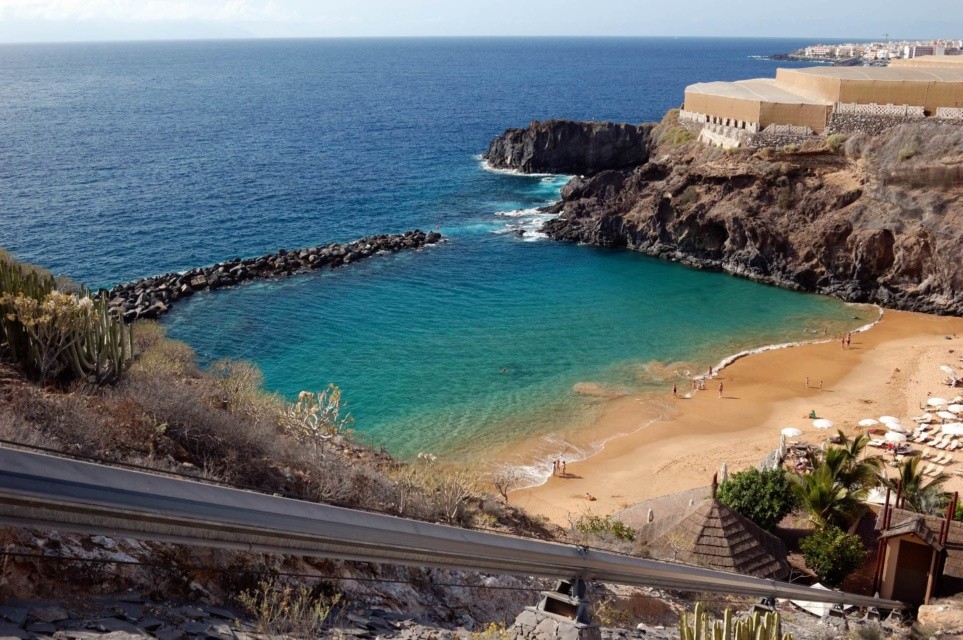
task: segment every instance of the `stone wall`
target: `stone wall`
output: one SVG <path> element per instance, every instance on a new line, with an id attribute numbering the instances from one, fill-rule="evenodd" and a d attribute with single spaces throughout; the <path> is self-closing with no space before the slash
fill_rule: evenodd
<path id="1" fill-rule="evenodd" d="M 877 116 L 907 118 L 924 118 L 926 115 L 922 106 L 900 105 L 888 104 L 884 105 L 873 103 L 866 104 L 848 103 L 835 103 L 833 113 L 846 115 Z"/>
<path id="2" fill-rule="evenodd" d="M 963 120 L 963 108 L 938 107 L 935 116 L 940 119 L 951 120 Z"/>
<path id="3" fill-rule="evenodd" d="M 814 134 L 813 130 L 807 126 L 799 126 L 784 124 L 770 124 L 762 130 L 762 133 L 767 133 L 772 135 L 791 136 L 809 136 Z"/>
<path id="4" fill-rule="evenodd" d="M 680 109 L 678 115 L 679 122 L 707 123 L 707 116 L 704 114 Z"/>
<path id="5" fill-rule="evenodd" d="M 745 146 L 750 139 L 752 134 L 743 129 L 716 124 L 705 124 L 699 135 L 699 141 L 726 149 L 737 148 Z"/>

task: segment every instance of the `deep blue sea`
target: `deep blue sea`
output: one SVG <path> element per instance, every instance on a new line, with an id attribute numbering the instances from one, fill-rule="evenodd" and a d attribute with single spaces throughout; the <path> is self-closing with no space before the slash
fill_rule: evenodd
<path id="1" fill-rule="evenodd" d="M 663 391 L 687 371 L 700 371 L 729 353 L 853 324 L 853 309 L 828 298 L 798 294 L 620 252 L 554 243 L 539 237 L 537 208 L 555 199 L 565 177 L 521 177 L 484 171 L 477 157 L 495 134 L 534 119 L 559 118 L 652 122 L 680 103 L 687 83 L 773 75 L 777 63 L 750 57 L 804 47 L 805 41 L 733 39 L 565 39 L 560 38 L 234 41 L 0 46 L 0 247 L 95 287 L 243 256 L 416 228 L 441 230 L 451 241 L 425 251 L 378 258 L 348 268 L 196 296 L 165 319 L 170 335 L 194 346 L 203 362 L 226 357 L 250 359 L 262 367 L 267 388 L 288 395 L 340 384 L 361 436 L 404 457 L 422 451 L 467 455 L 532 434 L 558 434 L 585 424 L 600 401 L 583 390 Z M 523 239 L 505 232 L 519 226 L 530 230 Z"/>

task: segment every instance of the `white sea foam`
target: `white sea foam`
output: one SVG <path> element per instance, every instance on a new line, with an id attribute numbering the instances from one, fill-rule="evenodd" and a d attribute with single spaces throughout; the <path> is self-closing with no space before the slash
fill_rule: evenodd
<path id="1" fill-rule="evenodd" d="M 489 162 L 483 159 L 481 155 L 474 156 L 479 162 L 482 169 L 488 172 L 505 175 L 520 177 L 541 178 L 553 180 L 558 179 L 569 179 L 573 176 L 565 174 L 543 173 L 528 173 L 513 169 L 499 168 L 491 166 Z"/>
<path id="2" fill-rule="evenodd" d="M 800 346 L 808 344 L 822 344 L 835 341 L 835 337 L 826 339 L 807 340 L 769 345 L 750 350 L 746 350 L 723 358 L 713 369 L 713 373 L 718 373 L 730 365 L 739 360 L 750 355 Z M 882 319 L 884 312 L 883 308 L 875 305 L 863 305 L 875 308 L 879 314 L 877 319 L 850 331 L 852 333 L 861 333 L 870 329 L 874 326 Z M 852 304 L 848 306 L 855 307 L 859 305 Z"/>
<path id="3" fill-rule="evenodd" d="M 546 239 L 547 235 L 540 230 L 545 222 L 556 217 L 555 214 L 545 213 L 538 208 L 529 208 L 496 212 L 495 216 L 512 219 L 503 227 L 492 232 L 498 235 L 512 234 L 518 235 L 520 240 L 527 242 L 533 242 Z"/>

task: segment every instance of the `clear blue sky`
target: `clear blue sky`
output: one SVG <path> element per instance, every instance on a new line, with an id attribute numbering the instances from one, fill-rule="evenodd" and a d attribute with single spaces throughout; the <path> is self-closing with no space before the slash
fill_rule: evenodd
<path id="1" fill-rule="evenodd" d="M 675 36 L 740 36 L 829 38 L 881 38 L 885 31 L 898 38 L 963 37 L 963 2 L 959 0 L 810 0 L 789 3 L 776 0 L 659 0 L 343 0 L 0 0 L 0 42 L 240 37 L 550 35 Z"/>

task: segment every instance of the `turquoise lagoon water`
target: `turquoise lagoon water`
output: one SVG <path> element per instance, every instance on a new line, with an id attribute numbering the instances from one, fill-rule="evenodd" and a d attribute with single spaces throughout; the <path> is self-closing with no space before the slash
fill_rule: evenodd
<path id="1" fill-rule="evenodd" d="M 687 372 L 698 372 L 734 352 L 861 324 L 850 307 L 826 298 L 797 294 L 620 252 L 554 243 L 538 236 L 538 207 L 556 199 L 565 177 L 523 177 L 484 171 L 477 158 L 493 135 L 536 118 L 558 117 L 636 122 L 656 120 L 680 101 L 686 83 L 772 75 L 776 64 L 749 56 L 788 51 L 806 43 L 776 40 L 540 39 L 330 40 L 0 46 L 0 243 L 22 257 L 97 286 L 244 256 L 414 228 L 440 229 L 450 241 L 424 251 L 376 258 L 348 268 L 196 296 L 164 319 L 170 335 L 194 346 L 203 362 L 228 357 L 251 359 L 262 368 L 267 388 L 289 396 L 333 382 L 341 386 L 360 436 L 405 457 L 424 450 L 451 456 L 475 456 L 535 433 L 555 438 L 584 424 L 599 407 L 599 398 L 576 390 L 652 392 L 653 403 Z"/>

